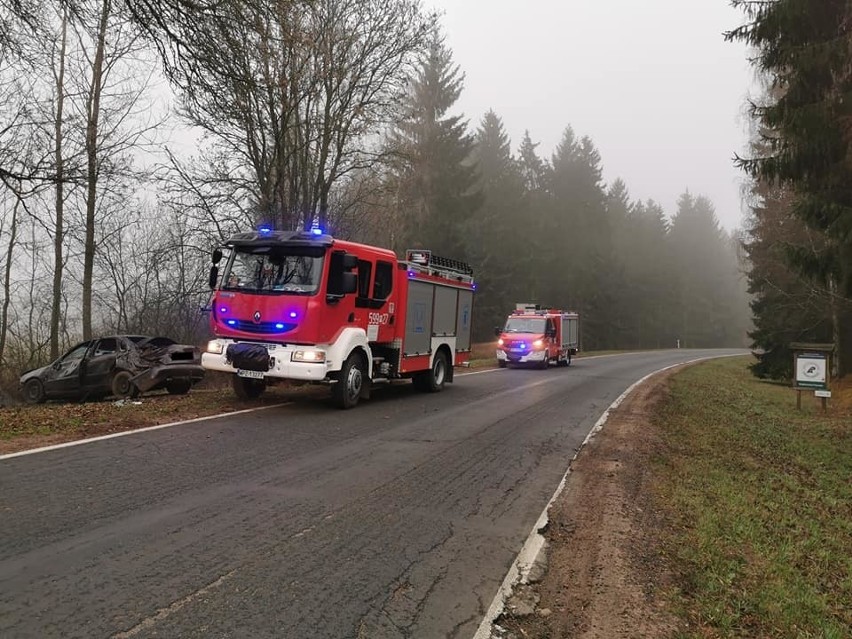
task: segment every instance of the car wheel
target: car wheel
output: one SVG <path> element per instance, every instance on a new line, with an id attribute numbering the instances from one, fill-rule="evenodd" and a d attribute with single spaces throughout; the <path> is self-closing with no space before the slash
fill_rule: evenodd
<path id="1" fill-rule="evenodd" d="M 234 375 L 232 379 L 232 383 L 233 389 L 237 397 L 241 400 L 251 400 L 259 398 L 264 391 L 266 387 L 264 380 L 245 378 Z"/>
<path id="2" fill-rule="evenodd" d="M 182 378 L 178 379 L 173 379 L 166 382 L 165 388 L 170 395 L 183 395 L 188 393 L 192 385 L 189 379 Z"/>
<path id="3" fill-rule="evenodd" d="M 364 384 L 366 383 L 363 357 L 357 353 L 353 353 L 347 358 L 340 372 L 338 380 L 332 387 L 332 397 L 335 403 L 342 409 L 348 409 L 356 406 L 360 398 Z"/>
<path id="4" fill-rule="evenodd" d="M 135 397 L 140 393 L 132 381 L 133 375 L 128 371 L 117 371 L 112 378 L 111 387 L 112 395 L 121 398 L 130 398 Z"/>
<path id="5" fill-rule="evenodd" d="M 46 397 L 43 384 L 39 379 L 33 378 L 28 380 L 25 383 L 22 390 L 25 401 L 30 404 L 38 404 L 43 403 L 46 399 Z"/>

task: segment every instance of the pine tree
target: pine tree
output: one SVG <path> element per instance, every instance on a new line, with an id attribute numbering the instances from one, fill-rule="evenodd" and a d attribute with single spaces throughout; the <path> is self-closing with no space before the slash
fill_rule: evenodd
<path id="1" fill-rule="evenodd" d="M 671 236 L 675 259 L 674 266 L 679 297 L 678 336 L 682 346 L 697 347 L 739 346 L 744 335 L 741 315 L 737 309 L 740 298 L 738 292 L 740 276 L 737 260 L 730 237 L 720 228 L 712 202 L 704 196 L 695 197 L 686 191 L 679 199 L 677 212 L 672 221 Z"/>
<path id="2" fill-rule="evenodd" d="M 523 262 L 524 243 L 518 242 L 517 230 L 526 224 L 526 215 L 523 209 L 523 181 L 519 165 L 512 156 L 510 141 L 501 120 L 492 110 L 483 117 L 476 135 L 475 157 L 480 177 L 478 185 L 483 197 L 482 209 L 478 212 L 476 227 L 473 233 L 479 239 L 470 248 L 470 258 L 474 265 L 480 283 L 475 324 L 477 339 L 488 339 L 493 327 L 501 324 L 508 312 L 520 298 L 523 290 L 517 267 Z"/>
<path id="3" fill-rule="evenodd" d="M 559 305 L 561 300 L 549 299 L 551 292 L 546 285 L 552 277 L 548 269 L 550 260 L 548 243 L 553 239 L 552 227 L 553 201 L 550 185 L 552 181 L 552 169 L 548 163 L 539 157 L 537 150 L 538 143 L 533 142 L 528 131 L 526 131 L 519 147 L 517 162 L 523 188 L 521 207 L 524 222 L 516 227 L 514 235 L 520 250 L 520 259 L 517 272 L 517 281 L 524 296 L 516 302 L 537 303 L 547 305 Z M 565 300 L 560 304 L 568 304 L 571 300 Z"/>
<path id="4" fill-rule="evenodd" d="M 436 32 L 412 82 L 405 110 L 406 117 L 398 124 L 390 142 L 401 161 L 396 170 L 403 219 L 402 244 L 395 248 L 401 250 L 408 246 L 419 245 L 436 253 L 457 259 L 466 259 L 469 249 L 469 229 L 475 223 L 474 216 L 481 204 L 481 194 L 475 189 L 478 179 L 472 156 L 474 143 L 467 131 L 467 124 L 461 115 L 448 115 L 463 90 L 463 78 L 441 36 Z"/>
<path id="5" fill-rule="evenodd" d="M 613 261 L 610 226 L 608 222 L 600 156 L 589 137 L 577 139 L 572 129 L 568 126 L 552 157 L 552 186 L 554 213 L 549 238 L 550 269 L 565 276 L 554 279 L 553 296 L 572 306 L 585 315 L 584 342 L 586 348 L 606 347 L 614 343 L 617 335 L 613 291 Z"/>
<path id="6" fill-rule="evenodd" d="M 811 277 L 816 285 L 830 289 L 833 302 L 831 313 L 835 319 L 832 339 L 840 352 L 851 351 L 852 327 L 841 321 L 844 306 L 852 299 L 852 129 L 852 50 L 849 46 L 852 5 L 846 0 L 782 0 L 755 2 L 748 0 L 734 0 L 731 4 L 742 9 L 748 18 L 747 24 L 727 34 L 727 39 L 743 41 L 755 49 L 754 65 L 769 82 L 768 96 L 763 103 L 753 105 L 752 114 L 759 125 L 760 139 L 755 157 L 740 160 L 739 164 L 753 177 L 768 184 L 777 184 L 787 190 L 791 198 L 791 212 L 811 229 L 824 235 L 825 241 L 819 254 L 809 250 L 788 252 L 788 258 L 799 271 Z M 842 358 L 836 369 L 843 371 Z"/>

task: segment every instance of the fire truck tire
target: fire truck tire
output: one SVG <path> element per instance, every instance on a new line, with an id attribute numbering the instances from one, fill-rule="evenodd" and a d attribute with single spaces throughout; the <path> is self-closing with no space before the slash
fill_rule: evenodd
<path id="1" fill-rule="evenodd" d="M 414 379 L 414 383 L 417 388 L 425 392 L 440 392 L 444 387 L 447 377 L 448 367 L 446 355 L 443 351 L 438 351 L 434 357 L 431 369 L 418 374 Z"/>
<path id="2" fill-rule="evenodd" d="M 344 363 L 339 375 L 338 382 L 331 387 L 333 401 L 342 409 L 350 409 L 357 405 L 363 391 L 363 386 L 366 380 L 364 360 L 362 356 L 357 353 L 352 353 Z"/>
<path id="3" fill-rule="evenodd" d="M 130 398 L 138 396 L 139 392 L 132 380 L 133 375 L 128 371 L 121 370 L 116 372 L 113 376 L 111 386 L 112 395 L 121 398 Z"/>
<path id="4" fill-rule="evenodd" d="M 266 385 L 264 381 L 255 379 L 245 378 L 234 375 L 232 377 L 232 387 L 237 397 L 241 400 L 248 400 L 257 399 L 264 392 Z"/>
<path id="5" fill-rule="evenodd" d="M 539 364 L 539 368 L 543 369 L 545 370 L 549 368 L 549 356 L 546 354 L 544 358 Z"/>
<path id="6" fill-rule="evenodd" d="M 501 368 L 506 368 L 507 364 L 508 363 L 504 360 L 498 360 L 497 363 L 498 367 Z"/>

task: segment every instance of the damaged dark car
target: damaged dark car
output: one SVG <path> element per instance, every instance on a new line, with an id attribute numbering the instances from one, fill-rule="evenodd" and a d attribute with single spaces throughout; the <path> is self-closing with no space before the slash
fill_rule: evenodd
<path id="1" fill-rule="evenodd" d="M 131 335 L 116 335 L 94 339 L 77 345 L 50 365 L 24 373 L 20 378 L 21 394 L 28 403 L 37 404 L 49 399 L 100 399 L 111 395 L 120 398 L 135 397 L 144 392 L 165 389 L 168 393 L 178 395 L 187 393 L 205 374 L 200 362 L 200 352 L 195 346 L 180 344 L 169 338 Z"/>

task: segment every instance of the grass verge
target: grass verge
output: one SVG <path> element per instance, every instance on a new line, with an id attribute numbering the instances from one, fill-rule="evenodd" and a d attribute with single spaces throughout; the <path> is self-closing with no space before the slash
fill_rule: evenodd
<path id="1" fill-rule="evenodd" d="M 852 392 L 852 384 L 840 396 L 826 415 L 811 397 L 798 412 L 793 389 L 759 381 L 750 376 L 745 357 L 715 361 L 687 369 L 672 380 L 670 400 L 664 403 L 657 420 L 665 446 L 653 463 L 655 497 L 671 524 L 663 534 L 662 548 L 680 581 L 671 596 L 675 608 L 688 624 L 678 639 L 721 637 L 825 638 L 836 639 L 852 637 L 852 457 L 852 409 L 847 401 Z"/>

